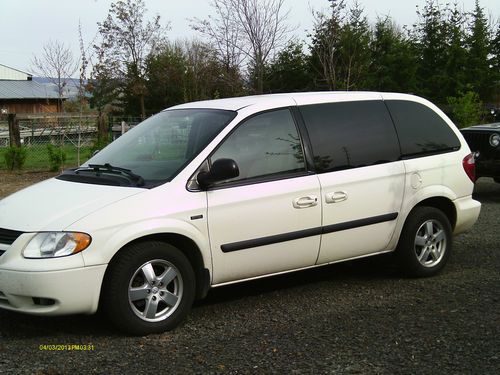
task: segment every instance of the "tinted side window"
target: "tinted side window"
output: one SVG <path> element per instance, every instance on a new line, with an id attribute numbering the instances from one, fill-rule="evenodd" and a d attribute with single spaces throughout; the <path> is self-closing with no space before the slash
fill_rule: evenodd
<path id="1" fill-rule="evenodd" d="M 325 172 L 366 166 L 395 161 L 400 158 L 400 151 L 396 133 L 387 109 L 382 101 L 357 101 L 309 105 L 300 107 L 311 141 L 316 170 L 320 172 Z"/>
<path id="2" fill-rule="evenodd" d="M 237 129 L 233 132 L 228 137 L 211 157 L 212 162 L 220 158 L 230 158 L 235 160 L 238 165 L 240 173 L 238 177 L 228 181 L 238 181 L 266 176 L 279 175 L 303 171 L 305 170 L 305 165 L 302 147 L 295 123 L 289 110 L 285 109 L 264 113 L 254 116 L 240 124 Z"/>
<path id="3" fill-rule="evenodd" d="M 460 142 L 455 134 L 441 117 L 431 109 L 424 105 L 416 102 L 397 100 L 390 100 L 386 102 L 394 121 L 400 142 L 403 156 L 415 156 L 421 154 L 429 154 L 455 150 L 460 148 Z"/>

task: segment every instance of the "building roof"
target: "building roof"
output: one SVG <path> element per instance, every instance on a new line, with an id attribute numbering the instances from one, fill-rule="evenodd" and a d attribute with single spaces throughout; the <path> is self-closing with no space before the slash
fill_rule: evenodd
<path id="1" fill-rule="evenodd" d="M 40 84 L 34 81 L 12 80 L 0 80 L 0 99 L 58 99 L 59 97 L 57 92 L 58 91 L 47 85 Z"/>
<path id="2" fill-rule="evenodd" d="M 26 72 L 22 71 L 18 69 L 12 68 L 2 64 L 0 64 L 0 80 L 30 80 L 32 77 L 32 75 Z"/>

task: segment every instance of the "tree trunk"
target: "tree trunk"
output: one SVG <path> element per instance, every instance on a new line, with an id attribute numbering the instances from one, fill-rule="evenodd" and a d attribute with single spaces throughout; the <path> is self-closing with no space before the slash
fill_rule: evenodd
<path id="1" fill-rule="evenodd" d="M 257 62 L 255 67 L 256 71 L 256 81 L 257 79 L 255 90 L 256 88 L 256 94 L 263 94 L 263 90 L 264 72 L 264 67 L 262 62 Z"/>
<path id="2" fill-rule="evenodd" d="M 106 120 L 106 116 L 102 113 L 100 113 L 97 122 L 98 120 L 98 141 L 100 146 L 107 142 L 108 141 L 109 131 Z"/>
<path id="3" fill-rule="evenodd" d="M 140 101 L 141 117 L 143 121 L 146 118 L 145 109 L 144 94 L 140 94 L 139 99 Z"/>

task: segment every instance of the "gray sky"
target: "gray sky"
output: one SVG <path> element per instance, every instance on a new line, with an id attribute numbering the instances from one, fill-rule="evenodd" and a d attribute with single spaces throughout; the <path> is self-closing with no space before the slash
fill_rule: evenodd
<path id="1" fill-rule="evenodd" d="M 74 51 L 75 56 L 79 56 L 78 23 L 81 22 L 84 40 L 85 43 L 90 43 L 97 34 L 97 22 L 104 20 L 112 0 L 0 0 L 0 63 L 18 69 L 31 72 L 31 62 L 33 55 L 39 54 L 44 44 L 50 40 L 57 40 L 64 43 Z M 188 18 L 205 18 L 211 10 L 207 0 L 145 0 L 150 15 L 159 14 L 164 25 L 169 21 L 171 28 L 167 35 L 169 39 L 191 38 L 197 35 L 189 26 Z M 412 24 L 416 21 L 416 6 L 425 4 L 425 0 L 358 0 L 365 9 L 365 13 L 372 22 L 379 16 L 390 15 L 399 25 Z M 291 10 L 290 23 L 298 26 L 295 34 L 301 39 L 305 39 L 307 34 L 312 28 L 311 7 L 317 10 L 328 9 L 328 0 L 285 0 L 286 8 Z M 500 0 L 480 0 L 480 4 L 485 8 L 486 13 L 495 20 L 500 16 Z M 456 0 L 466 11 L 473 10 L 475 0 Z M 347 0 L 347 4 L 352 4 L 353 0 Z M 441 0 L 441 5 L 446 2 Z"/>

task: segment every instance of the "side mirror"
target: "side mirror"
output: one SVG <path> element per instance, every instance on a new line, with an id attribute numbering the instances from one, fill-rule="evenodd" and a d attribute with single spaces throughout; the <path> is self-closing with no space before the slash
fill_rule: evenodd
<path id="1" fill-rule="evenodd" d="M 217 182 L 226 180 L 240 176 L 239 175 L 239 169 L 236 163 L 233 159 L 228 159 L 222 158 L 214 161 L 211 168 L 208 172 L 201 172 L 197 175 L 197 179 L 199 186 L 203 189 L 207 189 L 211 185 Z"/>

